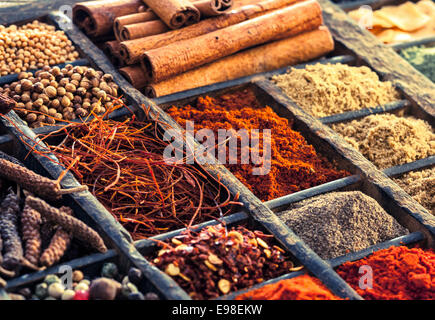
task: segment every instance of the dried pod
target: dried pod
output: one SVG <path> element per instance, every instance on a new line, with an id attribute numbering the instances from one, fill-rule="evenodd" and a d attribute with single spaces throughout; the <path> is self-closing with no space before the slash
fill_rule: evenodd
<path id="1" fill-rule="evenodd" d="M 33 264 L 37 265 L 38 263 L 39 256 L 41 252 L 41 246 L 42 242 L 41 240 L 40 231 L 41 217 L 39 213 L 28 206 L 25 206 L 22 213 L 21 218 L 21 226 L 23 241 L 25 244 L 25 258 Z"/>
<path id="2" fill-rule="evenodd" d="M 2 266 L 9 270 L 14 270 L 19 267 L 23 259 L 23 251 L 20 237 L 18 231 L 17 224 L 19 209 L 19 201 L 17 195 L 10 190 L 9 191 L 6 197 L 3 201 L 0 208 L 0 231 L 3 241 L 4 253 Z"/>
<path id="3" fill-rule="evenodd" d="M 41 265 L 48 267 L 53 265 L 61 259 L 68 248 L 72 240 L 72 236 L 62 228 L 58 228 L 53 236 L 47 249 L 45 249 L 40 258 Z M 70 208 L 66 207 L 62 207 L 60 210 L 66 214 L 72 216 L 74 212 Z"/>
<path id="4" fill-rule="evenodd" d="M 32 196 L 27 196 L 26 200 L 26 204 L 27 204 L 36 210 L 49 221 L 53 223 L 57 224 L 62 227 L 65 231 L 70 232 L 74 235 L 73 236 L 87 243 L 92 246 L 96 249 L 101 252 L 106 252 L 107 250 L 103 240 L 101 238 L 96 232 L 81 221 L 67 214 L 56 208 L 52 207 L 42 200 Z"/>

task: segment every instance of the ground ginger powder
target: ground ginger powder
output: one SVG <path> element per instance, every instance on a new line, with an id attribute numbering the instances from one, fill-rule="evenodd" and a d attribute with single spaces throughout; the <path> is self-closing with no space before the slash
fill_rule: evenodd
<path id="1" fill-rule="evenodd" d="M 435 216 L 435 167 L 424 169 L 424 170 L 412 172 L 407 173 L 400 177 L 394 179 L 394 181 L 424 207 L 430 211 Z"/>
<path id="2" fill-rule="evenodd" d="M 381 82 L 377 74 L 365 66 L 359 67 L 354 67 L 342 64 L 318 64 L 314 65 L 309 65 L 302 69 L 291 68 L 289 72 L 285 74 L 275 76 L 271 79 L 291 98 L 303 109 L 308 113 L 316 117 L 323 117 L 345 112 L 366 108 L 373 107 L 400 99 L 399 93 L 395 90 L 390 82 Z"/>
<path id="3" fill-rule="evenodd" d="M 393 166 L 400 165 L 422 159 L 435 154 L 435 136 L 430 125 L 426 121 L 410 117 L 400 117 L 393 114 L 378 114 L 368 116 L 358 120 L 354 120 L 350 122 L 331 125 L 334 130 L 344 137 L 345 140 L 353 146 L 380 169 L 388 168 Z"/>

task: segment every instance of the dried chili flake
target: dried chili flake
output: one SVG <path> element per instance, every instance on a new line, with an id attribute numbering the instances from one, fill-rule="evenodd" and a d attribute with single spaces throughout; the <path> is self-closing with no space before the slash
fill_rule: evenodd
<path id="1" fill-rule="evenodd" d="M 199 233 L 187 232 L 182 237 L 178 237 L 176 243 L 180 243 L 175 247 L 170 245 L 175 243 L 170 241 L 165 244 L 161 244 L 164 248 L 149 258 L 157 267 L 171 276 L 177 281 L 179 285 L 195 299 L 210 299 L 245 288 L 290 272 L 294 265 L 290 259 L 284 252 L 272 243 L 273 239 L 269 235 L 257 234 L 241 226 L 235 227 L 227 231 L 223 225 L 204 228 Z M 262 243 L 261 247 L 258 242 Z"/>

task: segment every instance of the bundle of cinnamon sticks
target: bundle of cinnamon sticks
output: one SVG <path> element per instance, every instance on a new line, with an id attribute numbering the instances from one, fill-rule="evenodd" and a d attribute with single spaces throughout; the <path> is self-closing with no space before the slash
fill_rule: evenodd
<path id="1" fill-rule="evenodd" d="M 201 0 L 105 0 L 80 3 L 74 8 L 75 20 L 87 33 L 87 28 L 98 30 L 99 36 L 108 35 L 110 31 L 101 34 L 101 30 L 107 30 L 106 24 L 112 24 L 113 39 L 106 42 L 104 47 L 106 52 L 128 81 L 135 87 L 151 97 L 156 97 L 258 73 L 265 72 L 317 58 L 333 50 L 334 44 L 332 37 L 327 28 L 323 26 L 321 6 L 314 0 L 221 0 L 217 1 Z M 84 27 L 79 21 L 94 21 L 91 27 Z M 120 2 L 125 2 L 124 10 L 119 10 Z M 105 21 L 97 21 L 100 16 L 104 16 Z M 83 19 L 85 10 L 89 15 Z"/>

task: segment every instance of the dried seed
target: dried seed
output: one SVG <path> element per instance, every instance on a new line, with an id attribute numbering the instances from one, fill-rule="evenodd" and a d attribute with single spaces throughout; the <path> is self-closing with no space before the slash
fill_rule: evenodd
<path id="1" fill-rule="evenodd" d="M 204 263 L 207 267 L 213 271 L 217 271 L 217 268 L 207 260 L 205 260 Z"/>
<path id="2" fill-rule="evenodd" d="M 266 249 L 270 248 L 269 247 L 267 243 L 263 240 L 260 238 L 255 239 L 257 240 L 258 245 Z"/>
<path id="3" fill-rule="evenodd" d="M 215 265 L 219 265 L 223 264 L 223 261 L 217 256 L 213 254 L 210 254 L 208 257 L 208 261 L 213 264 Z"/>
<path id="4" fill-rule="evenodd" d="M 182 244 L 183 243 L 179 240 L 175 238 L 172 238 L 171 242 L 176 245 L 177 245 L 177 246 Z"/>
<path id="5" fill-rule="evenodd" d="M 243 235 L 238 232 L 233 230 L 228 233 L 228 237 L 234 237 L 238 242 L 242 243 L 243 241 Z"/>
<path id="6" fill-rule="evenodd" d="M 190 282 L 191 282 L 191 279 L 185 275 L 181 273 L 180 272 L 178 276 L 185 280 L 185 281 Z"/>
<path id="7" fill-rule="evenodd" d="M 166 273 L 171 276 L 176 276 L 180 274 L 180 270 L 179 267 L 176 266 L 172 263 L 168 265 L 165 271 L 165 273 Z"/>
<path id="8" fill-rule="evenodd" d="M 219 280 L 218 285 L 219 290 L 224 294 L 225 294 L 229 293 L 231 288 L 231 284 L 228 280 L 224 279 L 220 279 L 222 280 Z"/>
<path id="9" fill-rule="evenodd" d="M 289 271 L 294 272 L 302 270 L 302 269 L 305 267 L 301 265 L 301 266 L 289 268 Z"/>
<path id="10" fill-rule="evenodd" d="M 163 249 L 158 252 L 158 256 L 161 256 L 166 253 L 170 252 L 170 250 Z"/>
<path id="11" fill-rule="evenodd" d="M 270 258 L 272 255 L 271 251 L 268 249 L 264 249 L 264 252 L 267 258 Z"/>

